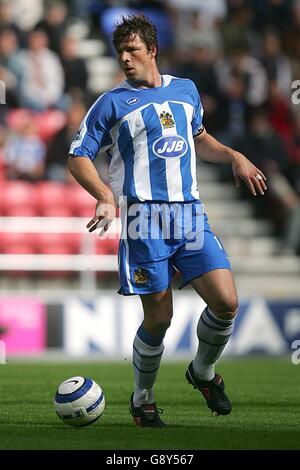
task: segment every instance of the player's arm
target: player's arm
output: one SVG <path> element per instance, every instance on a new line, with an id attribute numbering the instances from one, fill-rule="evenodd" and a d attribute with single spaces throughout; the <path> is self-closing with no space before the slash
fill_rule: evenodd
<path id="1" fill-rule="evenodd" d="M 262 196 L 267 188 L 266 183 L 265 185 L 266 178 L 262 171 L 254 165 L 242 154 L 224 145 L 218 141 L 212 136 L 202 127 L 198 135 L 195 136 L 194 139 L 196 154 L 206 161 L 220 163 L 229 163 L 231 164 L 237 187 L 241 178 L 248 187 L 251 193 L 256 196 L 258 191 Z"/>
<path id="2" fill-rule="evenodd" d="M 90 232 L 94 231 L 97 228 L 103 228 L 103 232 L 107 230 L 112 220 L 114 219 L 116 206 L 113 194 L 109 187 L 102 181 L 93 163 L 89 158 L 77 156 L 69 155 L 68 160 L 68 168 L 70 172 L 80 185 L 93 196 L 97 199 L 95 217 L 86 225 Z"/>

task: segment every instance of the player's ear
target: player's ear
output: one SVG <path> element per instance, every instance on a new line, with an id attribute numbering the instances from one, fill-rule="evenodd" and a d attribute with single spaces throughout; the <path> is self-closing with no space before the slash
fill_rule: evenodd
<path id="1" fill-rule="evenodd" d="M 155 58 L 157 54 L 157 49 L 154 45 L 152 48 L 151 46 L 150 52 L 151 58 Z"/>

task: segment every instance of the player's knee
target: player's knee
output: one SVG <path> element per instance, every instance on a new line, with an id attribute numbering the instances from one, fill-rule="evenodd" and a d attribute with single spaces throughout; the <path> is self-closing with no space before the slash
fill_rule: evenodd
<path id="1" fill-rule="evenodd" d="M 171 323 L 171 319 L 159 319 L 161 320 L 154 319 L 156 320 L 151 319 L 151 321 L 146 322 L 144 319 L 144 324 L 146 324 L 147 322 L 148 329 L 152 335 L 164 338 L 166 332 L 169 327 Z"/>
<path id="2" fill-rule="evenodd" d="M 167 329 L 170 327 L 173 313 L 171 309 L 164 310 L 152 309 L 152 311 L 145 314 L 144 322 L 146 322 L 146 323 L 156 335 L 164 335 Z"/>
<path id="3" fill-rule="evenodd" d="M 236 310 L 230 311 L 223 313 L 220 315 L 219 316 L 220 319 L 227 320 L 231 320 L 235 319 L 238 313 L 238 312 L 237 308 Z"/>
<path id="4" fill-rule="evenodd" d="M 172 297 L 168 291 L 163 293 L 158 293 L 142 299 L 143 303 L 144 311 L 144 317 L 146 322 L 155 334 L 159 335 L 163 335 L 170 326 L 173 313 L 172 301 Z"/>
<path id="5" fill-rule="evenodd" d="M 160 312 L 160 315 L 155 315 L 155 320 L 156 329 L 162 333 L 160 334 L 164 334 L 170 326 L 171 325 L 172 315 L 172 311 L 167 311 L 162 314 L 162 312 Z"/>
<path id="6" fill-rule="evenodd" d="M 162 330 L 165 331 L 170 327 L 171 323 L 171 318 L 167 318 L 165 319 L 160 319 L 157 324 L 157 327 Z"/>
<path id="7" fill-rule="evenodd" d="M 213 307 L 212 309 L 216 316 L 224 320 L 232 320 L 237 316 L 238 310 L 238 299 L 236 298 L 227 298 L 229 299 L 224 299 Z"/>

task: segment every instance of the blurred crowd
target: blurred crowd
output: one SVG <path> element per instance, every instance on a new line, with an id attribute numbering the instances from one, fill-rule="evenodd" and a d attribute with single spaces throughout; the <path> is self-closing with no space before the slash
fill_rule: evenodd
<path id="1" fill-rule="evenodd" d="M 105 45 L 104 55 L 113 57 L 111 42 L 112 20 L 122 14 L 144 11 L 157 26 L 160 46 L 159 63 L 162 72 L 192 79 L 198 88 L 205 111 L 204 122 L 207 130 L 222 142 L 240 151 L 264 171 L 268 179 L 268 196 L 257 204 L 257 215 L 272 218 L 276 232 L 284 238 L 286 251 L 299 254 L 300 242 L 300 0 L 154 0 L 150 1 L 78 0 L 58 1 L 36 0 L 0 0 L 0 83 L 5 85 L 5 90 L 1 89 L 2 103 L 0 107 L 0 179 L 23 179 L 34 182 L 43 179 L 69 182 L 70 177 L 66 170 L 66 159 L 70 143 L 87 109 L 97 97 L 89 85 L 89 72 L 86 59 L 78 53 L 81 41 L 87 38 L 99 40 Z M 221 179 L 233 178 L 228 168 L 221 168 Z M 117 73 L 112 79 L 111 87 L 123 78 Z"/>

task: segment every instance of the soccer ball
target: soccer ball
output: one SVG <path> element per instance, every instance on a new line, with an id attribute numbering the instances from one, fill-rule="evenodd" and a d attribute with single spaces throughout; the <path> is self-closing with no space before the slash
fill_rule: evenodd
<path id="1" fill-rule="evenodd" d="M 54 405 L 57 415 L 66 423 L 72 426 L 80 427 L 88 425 L 96 421 L 103 414 L 105 406 L 105 399 L 104 394 L 100 386 L 95 381 L 90 378 L 85 378 L 80 376 L 76 376 L 66 380 L 62 383 L 59 386 L 54 399 Z"/>

